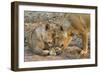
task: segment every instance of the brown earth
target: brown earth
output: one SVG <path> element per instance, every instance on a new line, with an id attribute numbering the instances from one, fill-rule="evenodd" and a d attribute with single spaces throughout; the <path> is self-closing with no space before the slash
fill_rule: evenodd
<path id="1" fill-rule="evenodd" d="M 72 59 L 80 59 L 89 58 L 89 52 L 87 56 L 84 56 L 80 55 L 80 53 L 81 49 L 75 46 L 71 46 L 73 47 L 69 47 L 62 52 L 63 53 L 57 56 L 42 56 L 33 54 L 29 49 L 26 49 L 25 51 L 25 55 L 24 60 L 25 62 L 32 61 L 39 61 L 52 60 L 61 60 L 65 59 L 63 60 L 67 59 L 65 60 Z"/>

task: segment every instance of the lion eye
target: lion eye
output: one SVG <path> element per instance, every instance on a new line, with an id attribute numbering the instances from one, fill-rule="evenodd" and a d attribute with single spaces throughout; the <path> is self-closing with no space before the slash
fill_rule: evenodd
<path id="1" fill-rule="evenodd" d="M 65 45 L 61 44 L 61 48 L 62 47 Z"/>
<path id="2" fill-rule="evenodd" d="M 74 33 L 70 33 L 70 36 L 74 36 Z"/>
<path id="3" fill-rule="evenodd" d="M 52 42 L 47 42 L 50 44 Z"/>
<path id="4" fill-rule="evenodd" d="M 63 31 L 63 27 L 61 26 L 60 25 L 60 30 Z"/>
<path id="5" fill-rule="evenodd" d="M 48 24 L 46 24 L 45 28 L 47 31 L 50 27 L 50 25 Z"/>

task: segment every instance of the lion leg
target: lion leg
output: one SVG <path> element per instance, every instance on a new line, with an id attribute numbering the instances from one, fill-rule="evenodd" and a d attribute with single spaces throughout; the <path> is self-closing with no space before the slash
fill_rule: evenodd
<path id="1" fill-rule="evenodd" d="M 41 41 L 37 41 L 36 44 L 34 44 L 32 48 L 33 50 L 34 55 L 35 54 L 44 56 L 49 54 L 49 50 L 45 50 L 44 47 L 45 49 L 44 43 Z M 35 47 L 34 48 L 34 46 L 35 46 Z"/>
<path id="2" fill-rule="evenodd" d="M 87 32 L 84 32 L 82 36 L 83 50 L 82 48 L 81 55 L 82 55 L 86 56 L 88 52 L 88 37 Z"/>
<path id="3" fill-rule="evenodd" d="M 49 50 L 44 50 L 40 48 L 36 48 L 33 50 L 34 54 L 35 54 L 43 56 L 49 55 Z"/>
<path id="4" fill-rule="evenodd" d="M 67 37 L 69 38 L 65 38 L 64 45 L 64 49 L 67 48 L 70 43 L 72 39 L 72 36 Z"/>

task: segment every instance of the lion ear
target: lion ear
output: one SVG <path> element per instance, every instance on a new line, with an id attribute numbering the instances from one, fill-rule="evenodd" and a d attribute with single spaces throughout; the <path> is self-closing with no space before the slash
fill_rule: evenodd
<path id="1" fill-rule="evenodd" d="M 49 26 L 51 25 L 47 24 L 46 23 L 45 30 L 47 30 L 51 27 Z"/>

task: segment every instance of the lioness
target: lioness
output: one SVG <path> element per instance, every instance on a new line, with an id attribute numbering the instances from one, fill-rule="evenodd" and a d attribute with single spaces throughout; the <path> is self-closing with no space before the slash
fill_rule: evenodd
<path id="1" fill-rule="evenodd" d="M 64 21 L 62 25 L 60 26 L 61 30 L 57 30 L 55 36 L 55 45 L 58 46 L 63 49 L 67 48 L 70 43 L 72 39 L 74 34 L 79 35 L 77 36 L 82 36 L 82 45 L 83 43 L 82 47 L 83 46 L 82 50 L 80 54 L 85 55 L 88 53 L 88 33 L 90 29 L 90 15 L 88 14 L 68 14 L 67 16 L 66 14 Z"/>
<path id="2" fill-rule="evenodd" d="M 26 34 L 29 34 L 26 39 L 27 39 L 27 42 L 26 42 L 29 47 L 30 49 L 31 47 L 31 49 L 34 54 L 41 55 L 48 55 L 49 53 L 49 48 L 52 47 L 53 43 L 53 26 L 49 24 L 44 24 L 40 25 L 34 29 L 33 29 L 28 33 Z M 34 28 L 34 26 L 30 28 L 28 29 Z M 37 24 L 37 23 L 36 22 L 36 24 Z"/>

